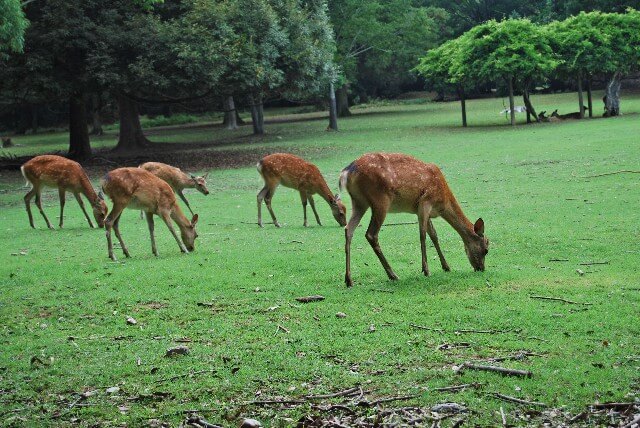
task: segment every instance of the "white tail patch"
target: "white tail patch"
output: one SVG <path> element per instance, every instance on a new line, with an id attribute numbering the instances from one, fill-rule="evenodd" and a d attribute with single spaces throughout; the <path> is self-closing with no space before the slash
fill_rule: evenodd
<path id="1" fill-rule="evenodd" d="M 25 186 L 26 187 L 33 187 L 32 183 L 29 180 L 26 175 L 24 170 L 24 166 L 20 166 L 22 167 L 20 169 L 22 174 L 26 181 Z"/>
<path id="2" fill-rule="evenodd" d="M 341 172 L 339 180 L 339 187 L 340 191 L 344 191 L 346 188 L 349 173 L 349 169 L 345 169 Z"/>
<path id="3" fill-rule="evenodd" d="M 256 167 L 259 173 L 262 175 L 262 168 L 263 170 L 262 160 L 260 161 L 256 164 Z"/>

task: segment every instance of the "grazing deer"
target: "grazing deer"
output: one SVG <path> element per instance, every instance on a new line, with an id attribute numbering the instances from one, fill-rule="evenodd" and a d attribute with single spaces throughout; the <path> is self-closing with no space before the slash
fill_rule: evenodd
<path id="1" fill-rule="evenodd" d="M 163 163 L 155 162 L 147 162 L 140 165 L 139 167 L 151 173 L 165 181 L 171 186 L 174 191 L 182 200 L 185 203 L 192 215 L 194 214 L 186 198 L 182 192 L 185 188 L 194 188 L 203 194 L 208 196 L 209 192 L 206 186 L 206 178 L 208 177 L 208 173 L 203 176 L 188 175 L 178 168 Z"/>
<path id="2" fill-rule="evenodd" d="M 483 271 L 485 267 L 484 260 L 488 251 L 489 241 L 484 235 L 484 222 L 479 218 L 474 225 L 467 219 L 450 189 L 440 169 L 434 164 L 424 163 L 410 156 L 402 154 L 370 153 L 362 156 L 343 170 L 340 176 L 340 189 L 347 189 L 352 199 L 353 211 L 345 232 L 346 243 L 345 247 L 346 263 L 345 281 L 347 286 L 352 286 L 350 267 L 350 247 L 354 232 L 368 208 L 372 209 L 371 221 L 366 232 L 366 237 L 390 279 L 398 279 L 383 254 L 378 241 L 378 234 L 388 212 L 405 212 L 418 214 L 423 274 L 429 275 L 426 254 L 425 234 L 428 233 L 438 254 L 443 270 L 450 270 L 438 243 L 438 238 L 431 219 L 441 215 L 458 233 L 462 238 L 468 258 L 475 271 Z"/>
<path id="3" fill-rule="evenodd" d="M 43 217 L 49 229 L 53 228 L 41 206 L 41 192 L 43 187 L 58 188 L 60 204 L 60 213 L 59 228 L 63 227 L 64 219 L 63 215 L 67 191 L 73 193 L 85 216 L 91 228 L 94 226 L 85 208 L 84 203 L 80 195 L 85 195 L 92 207 L 94 217 L 99 227 L 103 227 L 107 211 L 107 207 L 104 201 L 95 191 L 87 175 L 81 166 L 76 162 L 60 156 L 50 155 L 41 155 L 33 158 L 22 165 L 21 171 L 28 184 L 32 184 L 32 189 L 25 195 L 24 199 L 31 227 L 35 228 L 30 205 L 31 200 L 35 195 L 35 203 Z"/>
<path id="4" fill-rule="evenodd" d="M 129 252 L 121 236 L 119 229 L 119 222 L 123 209 L 128 207 L 145 211 L 150 234 L 152 252 L 156 257 L 158 254 L 155 241 L 153 214 L 159 215 L 165 223 L 176 240 L 182 252 L 187 253 L 194 250 L 194 243 L 197 236 L 195 226 L 198 220 L 198 214 L 194 215 L 191 221 L 187 219 L 178 205 L 172 188 L 163 180 L 143 169 L 130 167 L 116 169 L 106 174 L 101 183 L 102 189 L 113 202 L 113 207 L 106 219 L 105 224 L 109 258 L 115 261 L 111 237 L 111 229 L 113 228 L 126 257 L 130 257 Z M 177 235 L 171 220 L 176 221 L 181 233 L 181 239 Z"/>
<path id="5" fill-rule="evenodd" d="M 558 110 L 556 109 L 551 115 L 550 117 L 554 117 L 560 119 L 560 120 L 575 119 L 579 119 L 582 117 L 581 116 L 580 112 L 574 112 L 566 114 L 558 114 Z M 583 106 L 583 116 L 585 112 L 589 110 L 587 106 Z"/>
<path id="6" fill-rule="evenodd" d="M 261 205 L 264 200 L 276 227 L 280 227 L 272 208 L 271 203 L 275 191 L 279 184 L 299 191 L 303 207 L 304 219 L 304 227 L 308 227 L 307 214 L 307 203 L 310 204 L 318 224 L 322 225 L 315 206 L 313 195 L 318 193 L 329 205 L 335 219 L 341 226 L 346 226 L 346 209 L 339 196 L 333 194 L 317 167 L 301 158 L 290 154 L 276 153 L 265 157 L 258 162 L 257 169 L 266 184 L 257 196 L 258 216 L 258 225 L 262 227 Z"/>

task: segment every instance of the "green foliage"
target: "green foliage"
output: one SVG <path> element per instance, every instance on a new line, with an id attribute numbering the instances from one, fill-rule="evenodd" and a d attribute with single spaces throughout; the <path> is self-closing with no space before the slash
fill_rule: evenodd
<path id="1" fill-rule="evenodd" d="M 585 75 L 608 74 L 616 72 L 627 73 L 638 68 L 640 61 L 640 11 L 630 10 L 623 14 L 595 12 L 583 13 L 560 22 L 553 22 L 547 28 L 547 33 L 551 39 L 552 47 L 562 60 L 561 70 L 567 73 L 581 73 Z"/>
<path id="2" fill-rule="evenodd" d="M 28 22 L 22 9 L 21 0 L 0 0 L 0 55 L 4 55 L 7 52 L 22 52 L 24 41 L 24 32 L 28 26 Z"/>
<path id="3" fill-rule="evenodd" d="M 343 81 L 357 84 L 367 89 L 369 93 L 397 94 L 401 86 L 415 81 L 415 75 L 411 70 L 420 56 L 427 50 L 436 46 L 451 34 L 446 24 L 449 16 L 443 9 L 432 7 L 419 7 L 409 0 L 400 0 L 386 1 L 336 0 L 329 3 L 331 18 L 336 33 L 337 51 L 336 61 L 341 67 Z"/>
<path id="4" fill-rule="evenodd" d="M 485 82 L 511 78 L 522 81 L 545 77 L 557 67 L 559 63 L 551 49 L 545 33 L 540 27 L 525 19 L 510 19 L 498 22 L 493 20 L 473 28 L 460 37 L 460 45 L 451 68 L 452 74 L 459 80 L 473 79 Z"/>
<path id="5" fill-rule="evenodd" d="M 187 124 L 198 122 L 198 118 L 196 116 L 188 114 L 173 114 L 173 115 L 166 117 L 162 115 L 156 116 L 152 118 L 146 117 L 140 117 L 141 126 L 144 128 L 149 128 L 163 126 L 167 126 Z"/>

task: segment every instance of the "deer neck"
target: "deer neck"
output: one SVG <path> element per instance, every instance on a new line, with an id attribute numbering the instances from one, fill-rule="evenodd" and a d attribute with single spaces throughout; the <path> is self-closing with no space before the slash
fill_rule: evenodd
<path id="1" fill-rule="evenodd" d="M 315 192 L 319 195 L 330 205 L 335 202 L 335 198 L 325 180 L 321 178 L 315 189 L 314 188 Z"/>
<path id="2" fill-rule="evenodd" d="M 174 205 L 170 215 L 173 220 L 179 227 L 182 230 L 190 226 L 191 224 L 187 217 L 186 217 L 177 203 L 174 203 Z"/>
<path id="3" fill-rule="evenodd" d="M 94 207 L 100 204 L 100 200 L 93 187 L 91 183 L 87 177 L 82 177 L 81 182 L 81 186 L 82 192 Z"/>
<path id="4" fill-rule="evenodd" d="M 181 188 L 195 188 L 196 184 L 194 180 L 188 175 L 183 173 L 182 175 L 181 173 L 179 180 Z"/>
<path id="5" fill-rule="evenodd" d="M 457 201 L 452 195 L 447 207 L 441 215 L 453 228 L 460 236 L 465 244 L 466 245 L 471 239 L 475 235 L 474 226 L 465 215 Z"/>

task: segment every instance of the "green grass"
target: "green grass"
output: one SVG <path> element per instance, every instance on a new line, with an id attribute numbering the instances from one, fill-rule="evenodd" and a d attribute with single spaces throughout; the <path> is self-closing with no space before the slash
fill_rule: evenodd
<path id="1" fill-rule="evenodd" d="M 154 141 L 181 142 L 228 141 L 210 150 L 289 147 L 316 162 L 334 189 L 339 171 L 362 153 L 379 150 L 404 152 L 440 165 L 469 218 L 484 217 L 491 246 L 485 273 L 473 273 L 458 235 L 440 219 L 433 221 L 452 272 L 441 272 L 433 247 L 427 248 L 432 277 L 421 276 L 417 224 L 383 227 L 380 245 L 401 280 L 389 282 L 359 227 L 352 246 L 354 288 L 344 288 L 344 236 L 325 203 L 318 207 L 326 226 L 303 228 L 299 195 L 290 189 L 279 188 L 272 204 L 284 228 L 256 227 L 255 196 L 262 184 L 254 167 L 210 171 L 210 195 L 187 194 L 200 219 L 196 252 L 183 256 L 164 225 L 156 223 L 159 258 L 152 257 L 146 224 L 134 210 L 124 212 L 120 227 L 133 258 L 109 262 L 103 230 L 89 230 L 75 201 L 67 202 L 65 230 L 46 231 L 42 218 L 34 211 L 37 230 L 30 230 L 21 198 L 26 191 L 19 173 L 0 171 L 0 284 L 0 418 L 7 426 L 145 425 L 152 418 L 177 426 L 185 409 L 200 409 L 209 421 L 235 427 L 239 418 L 253 416 L 270 426 L 287 426 L 311 411 L 307 405 L 289 410 L 242 405 L 257 397 L 291 397 L 332 392 L 360 384 L 373 397 L 416 393 L 418 398 L 397 405 L 427 406 L 452 400 L 470 407 L 469 425 L 499 426 L 501 405 L 513 425 L 524 425 L 525 407 L 499 401 L 485 393 L 494 392 L 546 403 L 575 415 L 592 402 L 637 400 L 639 385 L 640 229 L 637 212 L 640 201 L 640 176 L 631 173 L 584 179 L 590 175 L 640 167 L 640 97 L 626 97 L 623 102 L 625 117 L 510 127 L 499 113 L 502 99 L 469 101 L 469 129 L 460 129 L 458 104 L 402 104 L 366 109 L 340 123 L 341 133 L 327 133 L 324 120 L 267 126 L 268 136 L 254 140 L 246 127 L 234 134 L 220 129 L 172 129 L 153 136 Z M 522 350 L 542 355 L 519 361 L 503 361 L 499 365 L 533 371 L 532 379 L 510 378 L 491 373 L 466 371 L 457 375 L 452 368 L 464 362 L 515 354 Z M 16 139 L 24 153 L 64 149 L 64 133 Z M 538 109 L 576 111 L 573 94 L 535 97 Z M 483 387 L 459 393 L 437 393 L 435 387 L 476 382 Z M 190 337 L 188 356 L 164 358 L 165 350 Z M 57 192 L 48 191 L 44 206 L 54 225 L 58 211 Z M 322 294 L 327 300 L 306 305 L 295 302 L 295 296 Z M 588 306 L 532 299 L 533 294 L 593 304 Z M 415 221 L 411 215 L 388 215 L 387 223 Z M 70 408 L 80 393 L 95 388 L 98 392 Z M 438 351 L 439 345 L 462 342 L 470 346 Z M 174 376 L 211 369 L 216 371 L 171 380 Z M 464 329 L 501 331 L 493 334 L 455 332 Z M 113 145 L 113 135 L 108 135 L 93 145 Z M 126 316 L 133 316 L 139 324 L 127 326 Z M 108 395 L 105 388 L 119 386 L 121 391 Z M 417 330 L 411 323 L 441 330 Z M 539 426 L 542 420 L 536 415 L 530 425 Z M 580 266 L 591 261 L 609 264 Z M 97 181 L 102 171 L 91 171 Z"/>

